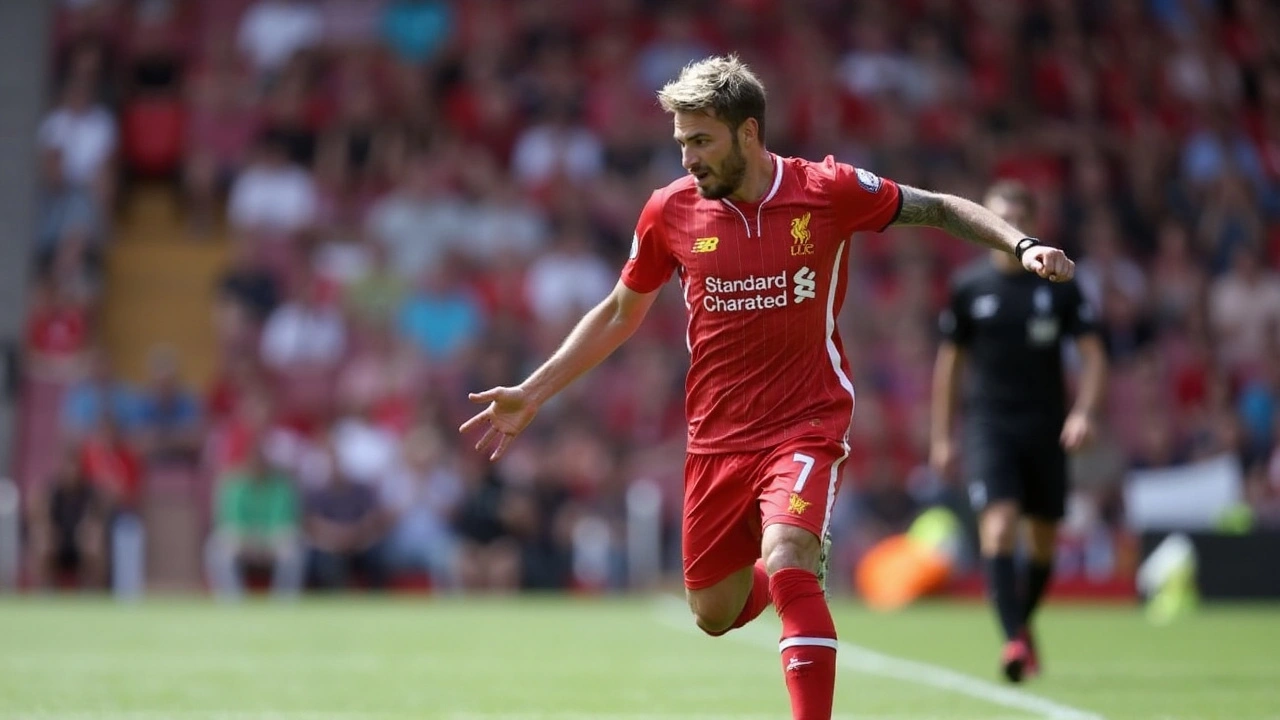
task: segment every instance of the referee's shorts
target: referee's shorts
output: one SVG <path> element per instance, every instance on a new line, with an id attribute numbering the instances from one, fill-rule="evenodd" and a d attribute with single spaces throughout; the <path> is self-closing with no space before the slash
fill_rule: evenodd
<path id="1" fill-rule="evenodd" d="M 973 417 L 966 420 L 964 431 L 964 471 L 968 483 L 970 500 L 975 510 L 980 511 L 988 505 L 1000 501 L 1015 501 L 1022 514 L 1053 521 L 1061 520 L 1065 513 L 1068 485 L 1068 471 L 1066 454 L 1060 443 L 1060 423 L 1015 423 L 1008 420 L 992 422 Z"/>

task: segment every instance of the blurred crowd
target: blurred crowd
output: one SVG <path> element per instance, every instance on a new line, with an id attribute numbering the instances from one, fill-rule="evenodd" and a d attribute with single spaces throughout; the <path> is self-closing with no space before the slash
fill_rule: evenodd
<path id="1" fill-rule="evenodd" d="M 977 198 L 994 178 L 1020 178 L 1035 190 L 1041 210 L 1034 233 L 1077 257 L 1079 281 L 1100 315 L 1113 372 L 1103 440 L 1079 460 L 1059 573 L 1107 577 L 1123 569 L 1125 473 L 1227 454 L 1241 458 L 1254 522 L 1280 524 L 1280 8 L 1262 0 L 719 0 L 713 3 L 645 0 L 65 0 L 57 9 L 53 98 L 39 135 L 44 195 L 25 372 L 64 379 L 65 462 L 40 482 L 31 545 L 44 556 L 137 507 L 148 472 L 178 466 L 210 479 L 206 568 L 211 586 L 228 597 L 242 592 L 245 563 L 271 565 L 274 587 L 384 585 L 400 571 L 425 572 L 434 586 L 461 590 L 622 586 L 627 488 L 644 480 L 662 488 L 669 569 L 676 569 L 683 444 L 684 305 L 669 288 L 635 339 L 548 407 L 502 463 L 492 467 L 455 436 L 471 390 L 518 382 L 614 284 L 643 201 L 683 171 L 653 93 L 688 61 L 716 52 L 739 52 L 770 88 L 767 145 L 778 154 L 836 158 L 905 183 Z M 958 479 L 937 477 L 925 467 L 936 318 L 950 273 L 981 253 L 929 229 L 896 228 L 852 244 L 850 297 L 840 321 L 859 391 L 852 451 L 834 527 L 842 576 L 872 542 L 902 529 L 925 504 L 965 502 Z M 182 387 L 174 348 L 156 348 L 145 387 L 120 381 L 97 341 L 102 259 L 122 197 L 138 182 L 168 182 L 179 196 L 190 242 L 230 242 L 232 260 L 216 290 L 220 372 L 208 388 Z M 101 573 L 101 545 L 79 543 L 89 573 Z"/>

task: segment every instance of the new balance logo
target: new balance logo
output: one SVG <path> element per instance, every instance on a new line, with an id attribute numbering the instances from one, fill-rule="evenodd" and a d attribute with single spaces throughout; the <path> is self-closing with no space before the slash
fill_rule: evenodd
<path id="1" fill-rule="evenodd" d="M 692 249 L 692 253 L 707 253 L 716 251 L 719 240 L 717 236 L 709 237 L 695 238 Z"/>
<path id="2" fill-rule="evenodd" d="M 794 302 L 798 304 L 802 302 L 806 299 L 814 299 L 816 296 L 816 272 L 807 267 L 803 267 L 795 273 L 792 278 L 795 284 L 794 293 Z"/>
<path id="3" fill-rule="evenodd" d="M 792 657 L 789 661 L 785 669 L 788 672 L 794 671 L 802 667 L 813 664 L 813 661 L 803 661 L 796 657 Z"/>

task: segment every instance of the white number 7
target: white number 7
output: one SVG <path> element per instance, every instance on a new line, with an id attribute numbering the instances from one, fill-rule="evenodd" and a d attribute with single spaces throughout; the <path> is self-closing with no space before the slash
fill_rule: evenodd
<path id="1" fill-rule="evenodd" d="M 815 463 L 815 458 L 805 454 L 797 452 L 793 456 L 793 460 L 799 463 L 803 466 L 800 471 L 795 485 L 793 491 L 799 493 L 802 491 Z"/>

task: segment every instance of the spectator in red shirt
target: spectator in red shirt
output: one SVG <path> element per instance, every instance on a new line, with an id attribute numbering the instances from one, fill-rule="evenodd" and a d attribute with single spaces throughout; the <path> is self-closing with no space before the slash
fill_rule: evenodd
<path id="1" fill-rule="evenodd" d="M 121 428 L 111 413 L 104 413 L 96 426 L 82 444 L 80 454 L 80 462 L 84 473 L 90 483 L 104 493 L 114 508 L 119 511 L 134 511 L 138 509 L 144 474 L 144 466 L 140 457 L 124 436 Z"/>
<path id="2" fill-rule="evenodd" d="M 91 328 L 88 309 L 72 295 L 46 277 L 38 280 L 27 320 L 25 335 L 26 369 L 32 376 L 51 380 L 69 382 L 87 371 Z"/>

